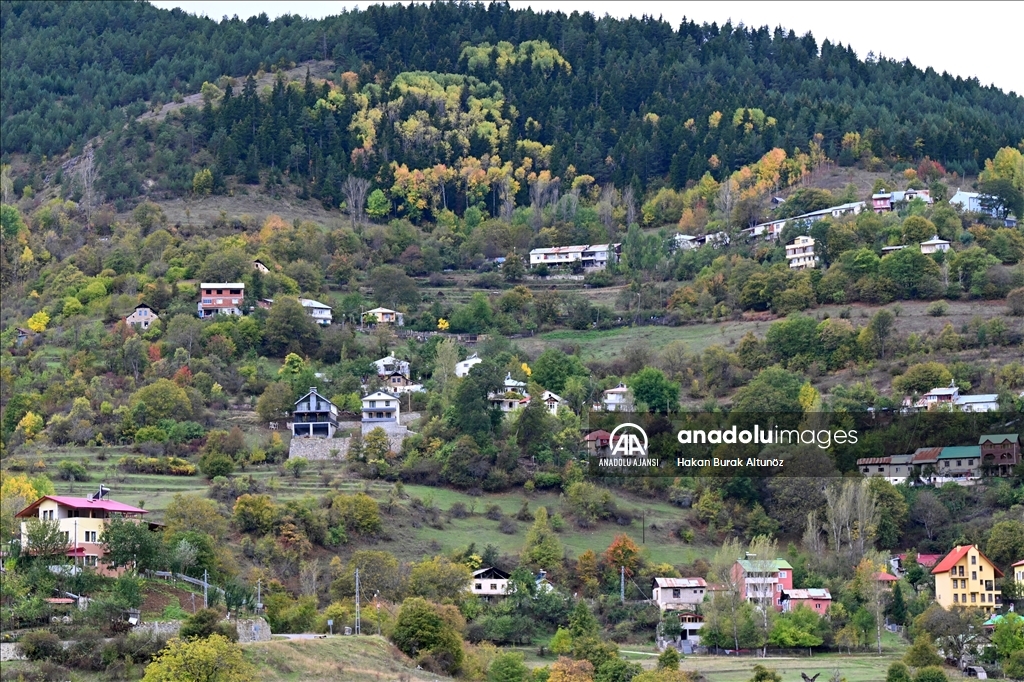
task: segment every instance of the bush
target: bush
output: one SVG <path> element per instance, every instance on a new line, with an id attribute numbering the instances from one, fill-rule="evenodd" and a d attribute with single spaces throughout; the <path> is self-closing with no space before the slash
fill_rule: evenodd
<path id="1" fill-rule="evenodd" d="M 87 481 L 89 477 L 86 467 L 79 462 L 75 462 L 68 460 L 63 460 L 58 466 L 58 477 L 62 480 Z"/>
<path id="2" fill-rule="evenodd" d="M 920 669 L 914 679 L 914 682 L 949 682 L 948 677 L 940 666 L 929 666 Z"/>
<path id="3" fill-rule="evenodd" d="M 547 489 L 559 487 L 562 485 L 562 478 L 561 474 L 553 472 L 538 472 L 534 474 L 533 479 L 534 484 L 537 489 Z"/>
<path id="4" fill-rule="evenodd" d="M 196 466 L 184 459 L 176 457 L 141 457 L 125 456 L 118 461 L 118 468 L 125 473 L 174 475 L 177 476 L 191 476 L 196 474 Z"/>
<path id="5" fill-rule="evenodd" d="M 63 646 L 57 635 L 44 631 L 33 631 L 23 635 L 19 641 L 23 654 L 30 660 L 36 661 L 47 660 L 59 660 L 63 654 Z"/>
<path id="6" fill-rule="evenodd" d="M 1024 287 L 1011 290 L 1007 296 L 1007 304 L 1009 308 L 1009 313 L 1014 316 L 1024 316 Z"/>
<path id="7" fill-rule="evenodd" d="M 485 512 L 485 517 L 491 520 L 500 521 L 503 517 L 503 513 L 500 507 L 496 503 L 488 506 Z"/>
<path id="8" fill-rule="evenodd" d="M 216 610 L 207 608 L 198 611 L 194 614 L 188 617 L 182 625 L 179 634 L 180 638 L 185 639 L 200 638 L 204 639 L 217 632 L 221 619 L 220 614 Z"/>
<path id="9" fill-rule="evenodd" d="M 460 519 L 468 517 L 469 513 L 465 504 L 461 502 L 455 502 L 450 506 L 449 513 L 450 517 Z"/>
<path id="10" fill-rule="evenodd" d="M 517 532 L 517 524 L 511 517 L 503 517 L 499 524 L 499 531 L 505 534 L 512 535 Z"/>
<path id="11" fill-rule="evenodd" d="M 221 453 L 209 453 L 201 457 L 199 464 L 201 471 L 209 480 L 219 476 L 229 476 L 234 470 L 234 462 L 229 456 Z"/>
<path id="12" fill-rule="evenodd" d="M 136 431 L 134 442 L 137 444 L 145 442 L 157 442 L 162 443 L 167 442 L 169 437 L 166 431 L 156 426 L 145 426 Z"/>
<path id="13" fill-rule="evenodd" d="M 947 315 L 949 311 L 949 306 L 947 302 L 943 300 L 932 302 L 926 309 L 927 314 L 934 317 L 941 317 Z"/>

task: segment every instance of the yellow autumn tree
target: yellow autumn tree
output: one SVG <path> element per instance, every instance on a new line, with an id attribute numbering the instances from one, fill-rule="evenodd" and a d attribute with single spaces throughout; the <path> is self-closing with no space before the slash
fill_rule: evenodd
<path id="1" fill-rule="evenodd" d="M 30 317 L 27 323 L 27 325 L 31 331 L 38 333 L 45 331 L 50 320 L 50 317 L 46 311 L 39 311 Z"/>
<path id="2" fill-rule="evenodd" d="M 219 634 L 214 634 L 207 638 L 200 638 L 184 641 L 176 638 L 171 640 L 168 645 L 146 669 L 143 682 L 179 682 L 183 680 L 192 680 L 208 682 L 250 682 L 257 679 L 257 669 L 243 658 L 241 647 Z"/>

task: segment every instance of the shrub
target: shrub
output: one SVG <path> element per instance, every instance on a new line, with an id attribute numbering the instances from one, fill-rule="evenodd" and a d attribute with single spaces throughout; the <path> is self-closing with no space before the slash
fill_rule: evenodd
<path id="1" fill-rule="evenodd" d="M 89 478 L 86 467 L 79 462 L 75 462 L 68 460 L 63 460 L 58 466 L 58 477 L 62 480 L 87 481 Z"/>
<path id="2" fill-rule="evenodd" d="M 212 634 L 216 633 L 221 619 L 219 614 L 216 610 L 207 608 L 198 611 L 194 614 L 186 618 L 179 631 L 179 635 L 182 639 L 201 638 L 207 638 Z"/>
<path id="3" fill-rule="evenodd" d="M 184 459 L 176 457 L 140 457 L 126 456 L 119 460 L 118 465 L 119 469 L 126 473 L 175 475 L 176 476 L 191 476 L 196 474 L 196 466 Z"/>
<path id="4" fill-rule="evenodd" d="M 1024 316 L 1024 287 L 1020 287 L 1012 290 L 1007 294 L 1007 304 L 1009 308 L 1009 313 L 1014 316 Z"/>
<path id="5" fill-rule="evenodd" d="M 934 317 L 941 317 L 947 315 L 949 311 L 949 306 L 947 302 L 943 300 L 932 302 L 926 309 L 927 314 Z"/>
<path id="6" fill-rule="evenodd" d="M 1007 677 L 1017 680 L 1024 680 L 1024 650 L 1019 650 L 1012 653 L 1005 664 L 1004 671 Z"/>
<path id="7" fill-rule="evenodd" d="M 212 479 L 219 476 L 229 476 L 234 470 L 234 462 L 228 455 L 216 452 L 207 454 L 201 457 L 199 464 L 201 470 L 208 479 Z"/>
<path id="8" fill-rule="evenodd" d="M 134 441 L 135 443 L 152 442 L 165 443 L 168 439 L 168 435 L 166 431 L 156 426 L 146 426 L 141 428 L 136 432 Z"/>
<path id="9" fill-rule="evenodd" d="M 537 489 L 547 489 L 560 487 L 562 483 L 562 478 L 561 474 L 553 472 L 538 472 L 534 474 L 533 479 L 534 484 Z"/>
<path id="10" fill-rule="evenodd" d="M 63 647 L 58 636 L 52 633 L 43 631 L 33 631 L 23 635 L 19 641 L 23 654 L 30 660 L 38 661 L 43 660 L 57 660 L 63 655 Z"/>
<path id="11" fill-rule="evenodd" d="M 465 504 L 461 502 L 454 502 L 449 509 L 449 514 L 452 518 L 456 518 L 460 519 L 465 518 L 470 515 Z"/>
<path id="12" fill-rule="evenodd" d="M 503 513 L 500 507 L 496 503 L 488 506 L 485 512 L 485 517 L 491 520 L 497 521 L 503 519 Z"/>
<path id="13" fill-rule="evenodd" d="M 914 679 L 914 682 L 949 682 L 948 677 L 940 666 L 929 666 L 920 669 Z"/>
<path id="14" fill-rule="evenodd" d="M 517 524 L 511 517 L 503 517 L 499 524 L 499 531 L 505 534 L 512 535 L 517 532 Z"/>

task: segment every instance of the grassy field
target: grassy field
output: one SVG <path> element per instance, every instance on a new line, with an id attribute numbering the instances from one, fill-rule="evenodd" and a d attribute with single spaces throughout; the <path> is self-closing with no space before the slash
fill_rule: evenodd
<path id="1" fill-rule="evenodd" d="M 485 511 L 496 504 L 506 516 L 514 516 L 526 500 L 532 513 L 544 505 L 552 514 L 563 510 L 559 491 L 539 491 L 529 497 L 520 491 L 473 496 L 457 490 L 407 484 L 404 499 L 384 520 L 390 537 L 372 543 L 375 548 L 385 549 L 406 560 L 463 549 L 474 542 L 479 552 L 488 544 L 496 545 L 503 553 L 517 554 L 523 546 L 531 521 L 515 521 L 515 533 L 502 533 L 499 521 L 486 518 Z M 87 482 L 54 481 L 57 494 L 85 496 L 103 482 L 112 492 L 112 498 L 148 509 L 152 521 L 163 521 L 163 513 L 176 493 L 207 496 L 208 482 L 203 476 L 180 476 L 119 473 L 115 466 L 120 457 L 133 454 L 130 448 L 104 448 L 66 447 L 19 455 L 31 466 L 41 461 L 54 477 L 61 461 L 70 460 L 85 464 L 91 477 Z M 651 561 L 675 565 L 686 564 L 708 553 L 705 547 L 686 544 L 673 535 L 686 512 L 663 501 L 646 499 L 616 490 L 615 503 L 635 519 L 626 526 L 607 521 L 586 529 L 577 529 L 569 522 L 558 538 L 571 557 L 590 549 L 602 553 L 618 533 L 626 533 L 645 549 Z M 299 479 L 283 475 L 277 466 L 249 467 L 235 476 L 253 476 L 279 502 L 312 496 L 366 491 L 383 504 L 394 487 L 388 482 L 346 478 L 335 464 L 315 462 Z M 417 499 L 440 512 L 438 524 L 425 523 L 412 504 Z M 470 512 L 467 518 L 455 518 L 447 513 L 458 502 Z M 358 542 L 341 548 L 343 554 L 362 548 Z"/>
<path id="2" fill-rule="evenodd" d="M 251 644 L 244 647 L 246 659 L 258 667 L 260 682 L 280 682 L 324 680 L 344 680 L 354 682 L 402 681 L 407 682 L 433 682 L 441 677 L 421 670 L 385 640 L 374 636 L 360 636 L 310 640 L 278 641 Z"/>

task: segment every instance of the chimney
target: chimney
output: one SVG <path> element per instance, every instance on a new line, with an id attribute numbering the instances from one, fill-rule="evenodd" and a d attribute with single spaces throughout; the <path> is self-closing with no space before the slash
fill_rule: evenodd
<path id="1" fill-rule="evenodd" d="M 309 391 L 312 393 L 315 393 L 317 389 L 315 388 L 317 387 L 310 387 Z"/>

